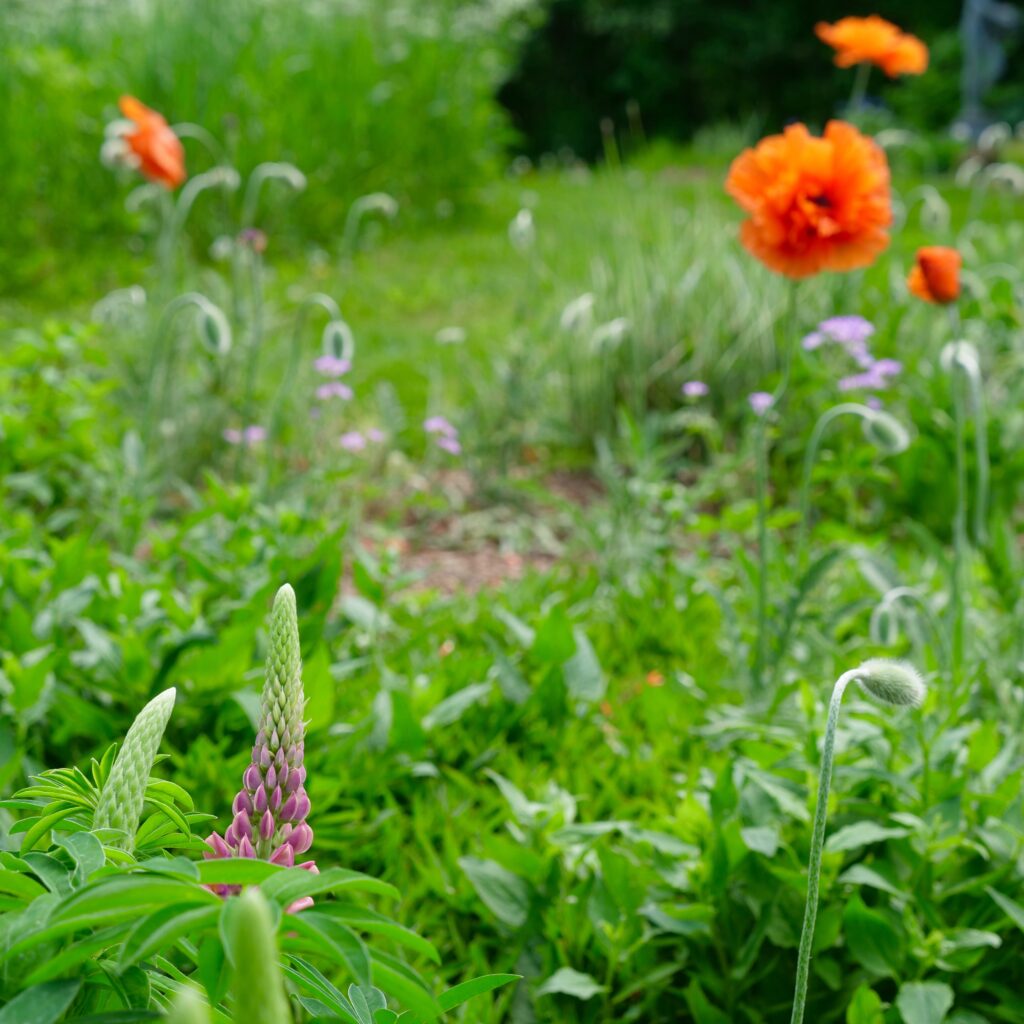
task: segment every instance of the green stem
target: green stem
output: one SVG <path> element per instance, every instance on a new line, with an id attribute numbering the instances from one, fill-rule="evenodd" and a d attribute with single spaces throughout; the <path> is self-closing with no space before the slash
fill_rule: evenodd
<path id="1" fill-rule="evenodd" d="M 807 555 L 806 551 L 810 514 L 810 488 L 813 471 L 824 432 L 832 422 L 844 415 L 856 415 L 862 418 L 870 416 L 872 410 L 858 403 L 842 403 L 826 411 L 817 421 L 806 449 L 799 498 L 800 522 L 798 534 L 796 563 L 799 575 L 803 574 Z"/>
<path id="2" fill-rule="evenodd" d="M 753 675 L 755 688 L 760 690 L 763 684 L 763 677 L 767 659 L 767 621 L 768 617 L 767 572 L 768 551 L 767 524 L 768 456 L 765 416 L 759 418 L 756 436 L 756 463 L 758 562 L 757 625 L 756 651 Z"/>
<path id="3" fill-rule="evenodd" d="M 866 98 L 871 69 L 871 64 L 862 61 L 857 67 L 852 91 L 849 103 L 849 111 L 855 115 L 862 107 Z"/>
<path id="4" fill-rule="evenodd" d="M 812 834 L 808 873 L 807 898 L 798 956 L 797 973 L 791 1024 L 803 1024 L 808 988 L 810 964 L 819 898 L 820 875 L 834 756 L 835 737 L 843 695 L 853 673 L 846 673 L 835 684 L 830 702 L 824 740 L 817 801 Z"/>
<path id="5" fill-rule="evenodd" d="M 952 369 L 951 381 L 954 405 L 956 468 L 956 505 L 953 524 L 954 555 L 952 577 L 952 655 L 954 680 L 958 682 L 961 676 L 965 652 L 964 571 L 969 546 L 967 531 L 967 483 L 965 441 L 965 414 L 961 370 L 955 365 Z"/>

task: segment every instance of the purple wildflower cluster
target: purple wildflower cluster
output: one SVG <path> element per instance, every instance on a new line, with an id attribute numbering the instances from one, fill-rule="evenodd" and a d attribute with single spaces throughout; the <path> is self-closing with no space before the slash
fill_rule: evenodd
<path id="1" fill-rule="evenodd" d="M 708 396 L 710 390 L 708 386 L 705 382 L 698 380 L 691 380 L 684 383 L 681 388 L 683 396 L 689 398 L 696 398 Z"/>
<path id="2" fill-rule="evenodd" d="M 768 392 L 761 391 L 752 393 L 748 397 L 748 401 L 751 408 L 755 415 L 762 417 L 770 410 L 774 403 L 774 396 Z"/>
<path id="3" fill-rule="evenodd" d="M 901 372 L 903 367 L 899 361 L 891 359 L 874 359 L 868 343 L 875 332 L 874 326 L 864 318 L 856 315 L 831 317 L 821 322 L 816 329 L 805 337 L 802 344 L 805 351 L 813 351 L 827 344 L 837 344 L 860 366 L 860 372 L 842 377 L 838 382 L 839 390 L 844 392 L 856 390 L 886 390 L 889 386 L 890 380 Z"/>
<path id="4" fill-rule="evenodd" d="M 355 453 L 365 450 L 369 443 L 380 443 L 384 441 L 386 436 L 383 431 L 378 428 L 370 428 L 364 432 L 355 430 L 346 432 L 340 436 L 338 443 L 344 450 Z"/>
<path id="5" fill-rule="evenodd" d="M 457 428 L 443 416 L 437 415 L 426 418 L 422 426 L 428 434 L 434 437 L 436 445 L 443 450 L 453 455 L 461 455 L 462 449 Z"/>
<path id="6" fill-rule="evenodd" d="M 351 400 L 354 393 L 349 385 L 338 379 L 348 373 L 351 368 L 351 364 L 349 360 L 332 355 L 323 355 L 315 360 L 314 367 L 322 376 L 332 378 L 316 388 L 316 397 L 321 401 L 325 401 L 335 398 L 346 400 Z"/>

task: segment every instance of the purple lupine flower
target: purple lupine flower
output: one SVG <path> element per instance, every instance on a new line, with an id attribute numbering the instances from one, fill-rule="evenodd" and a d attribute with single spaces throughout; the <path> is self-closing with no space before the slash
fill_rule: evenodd
<path id="1" fill-rule="evenodd" d="M 345 400 L 350 400 L 353 396 L 353 391 L 351 387 L 340 381 L 330 381 L 317 387 L 316 392 L 316 396 L 319 400 L 324 401 L 334 398 L 339 398 Z"/>
<path id="2" fill-rule="evenodd" d="M 339 445 L 344 449 L 351 452 L 357 452 L 365 449 L 367 442 L 366 438 L 360 431 L 350 431 L 341 435 L 339 439 Z"/>
<path id="3" fill-rule="evenodd" d="M 458 435 L 458 430 L 451 422 L 444 417 L 439 415 L 435 415 L 427 418 L 423 424 L 424 430 L 428 433 L 452 439 L 456 439 Z"/>
<path id="4" fill-rule="evenodd" d="M 317 358 L 314 362 L 314 367 L 317 372 L 325 376 L 334 377 L 340 377 L 347 373 L 351 368 L 351 364 L 350 360 L 328 354 L 326 354 Z"/>
<path id="5" fill-rule="evenodd" d="M 774 396 L 770 393 L 761 391 L 753 393 L 748 396 L 748 401 L 753 412 L 758 416 L 764 416 L 774 403 Z"/>
<path id="6" fill-rule="evenodd" d="M 242 786 L 232 805 L 233 819 L 222 837 L 215 832 L 206 840 L 210 850 L 203 854 L 207 859 L 237 857 L 261 859 L 289 867 L 296 866 L 296 857 L 311 848 L 314 834 L 307 821 L 311 803 L 305 790 L 303 695 L 297 617 L 294 592 L 287 584 L 278 591 L 271 615 L 266 677 L 261 700 L 259 726 L 249 765 L 243 774 Z M 286 910 L 293 913 L 313 904 L 308 896 L 291 904 Z M 224 897 L 240 890 L 238 886 L 218 885 L 210 887 Z M 316 873 L 315 861 L 306 861 L 297 866 Z"/>
<path id="7" fill-rule="evenodd" d="M 685 397 L 694 398 L 703 397 L 709 394 L 709 387 L 705 382 L 698 380 L 691 380 L 684 383 L 681 389 L 682 393 Z"/>

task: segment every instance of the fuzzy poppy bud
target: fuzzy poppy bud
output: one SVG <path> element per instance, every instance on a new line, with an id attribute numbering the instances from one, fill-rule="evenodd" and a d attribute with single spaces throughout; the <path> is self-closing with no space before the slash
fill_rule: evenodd
<path id="1" fill-rule="evenodd" d="M 867 660 L 858 668 L 847 674 L 854 681 L 867 693 L 878 701 L 889 705 L 918 707 L 922 704 L 927 692 L 925 684 L 916 669 L 906 662 L 881 658 Z"/>

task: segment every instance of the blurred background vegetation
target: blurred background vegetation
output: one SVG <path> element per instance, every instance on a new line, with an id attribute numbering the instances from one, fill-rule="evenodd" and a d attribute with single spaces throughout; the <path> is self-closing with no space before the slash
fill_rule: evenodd
<path id="1" fill-rule="evenodd" d="M 628 146 L 653 137 L 687 141 L 705 127 L 742 120 L 752 131 L 776 127 L 791 118 L 823 121 L 848 94 L 849 80 L 809 29 L 816 21 L 871 10 L 910 25 L 931 45 L 933 74 L 894 84 L 876 76 L 873 89 L 911 128 L 946 126 L 955 116 L 959 98 L 959 0 L 904 0 L 866 4 L 841 0 L 750 0 L 714 3 L 694 0 L 316 0 L 299 4 L 278 0 L 47 0 L 5 0 L 0 18 L 0 133 L 5 141 L 4 187 L 0 192 L 0 215 L 8 231 L 2 290 L 18 289 L 52 272 L 61 255 L 133 226 L 123 204 L 81 201 L 110 191 L 109 171 L 97 160 L 104 129 L 121 92 L 132 92 L 176 122 L 200 123 L 225 143 L 225 159 L 244 172 L 267 157 L 294 162 L 311 177 L 306 198 L 288 212 L 293 237 L 322 242 L 337 235 L 352 198 L 376 190 L 390 192 L 415 217 L 448 219 L 473 203 L 473 190 L 519 154 L 595 158 L 603 146 L 600 123 L 612 124 Z M 1002 117 L 1024 117 L 1020 40 L 1010 55 L 1010 74 L 994 98 Z M 212 157 L 189 142 L 191 168 L 209 166 Z"/>

